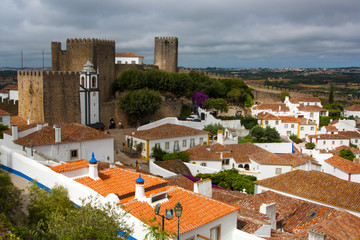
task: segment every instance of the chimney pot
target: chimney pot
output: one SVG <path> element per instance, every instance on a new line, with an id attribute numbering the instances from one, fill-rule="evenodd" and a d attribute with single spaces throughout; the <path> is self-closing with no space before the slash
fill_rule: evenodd
<path id="1" fill-rule="evenodd" d="M 56 125 L 55 128 L 55 143 L 60 143 L 61 141 L 61 130 L 60 126 Z"/>

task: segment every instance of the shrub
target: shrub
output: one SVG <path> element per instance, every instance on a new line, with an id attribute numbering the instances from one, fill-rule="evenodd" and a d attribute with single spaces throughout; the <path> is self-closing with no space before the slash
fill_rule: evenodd
<path id="1" fill-rule="evenodd" d="M 294 134 L 290 136 L 290 139 L 297 144 L 301 143 L 302 142 L 304 141 L 300 139 L 295 135 Z"/>
<path id="2" fill-rule="evenodd" d="M 310 143 L 306 143 L 305 146 L 306 149 L 314 149 L 316 145 L 314 144 L 316 143 L 308 142 Z"/>

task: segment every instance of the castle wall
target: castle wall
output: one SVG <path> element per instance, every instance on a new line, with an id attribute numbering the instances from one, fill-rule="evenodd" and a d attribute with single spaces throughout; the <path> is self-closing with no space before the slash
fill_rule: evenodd
<path id="1" fill-rule="evenodd" d="M 18 101 L 16 100 L 9 100 L 8 98 L 2 99 L 0 96 L 0 109 L 1 109 L 9 113 L 10 113 L 11 116 L 15 116 L 18 115 Z"/>
<path id="2" fill-rule="evenodd" d="M 88 59 L 94 64 L 94 68 L 99 70 L 100 100 L 101 104 L 107 101 L 112 97 L 112 85 L 115 78 L 115 41 L 95 39 L 73 39 L 67 39 L 66 44 L 66 51 L 61 50 L 61 43 L 55 42 L 51 43 L 52 55 L 52 71 L 74 71 L 79 72 L 83 69 L 84 65 Z"/>
<path id="3" fill-rule="evenodd" d="M 48 71 L 43 73 L 43 85 L 44 93 L 43 91 L 44 109 L 44 121 L 49 123 L 51 125 L 57 123 L 67 122 L 69 123 L 73 122 L 77 123 L 81 123 L 80 108 L 79 83 L 79 72 L 56 72 Z"/>
<path id="4" fill-rule="evenodd" d="M 18 83 L 19 100 L 18 107 L 18 115 L 25 119 L 29 119 L 33 122 L 44 122 L 44 115 L 43 94 L 44 90 L 43 89 L 43 71 L 18 71 L 17 75 Z"/>
<path id="5" fill-rule="evenodd" d="M 155 46 L 154 61 L 154 65 L 160 66 L 159 67 L 159 69 L 168 72 L 177 72 L 178 70 L 178 38 L 174 37 L 155 37 Z"/>

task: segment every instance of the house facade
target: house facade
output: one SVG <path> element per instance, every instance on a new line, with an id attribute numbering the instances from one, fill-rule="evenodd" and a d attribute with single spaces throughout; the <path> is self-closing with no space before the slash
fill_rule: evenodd
<path id="1" fill-rule="evenodd" d="M 117 52 L 119 53 L 115 53 L 115 64 L 136 64 L 140 65 L 144 64 L 144 57 L 137 54 L 131 52 L 129 53 L 123 53 Z"/>
<path id="2" fill-rule="evenodd" d="M 179 151 L 185 151 L 197 145 L 207 145 L 209 142 L 209 134 L 208 132 L 192 128 L 174 124 L 165 124 L 154 128 L 150 129 L 132 132 L 125 134 L 125 144 L 126 146 L 135 150 L 138 145 L 141 144 L 141 157 L 147 161 L 148 161 L 152 154 L 153 148 L 156 146 L 169 153 Z"/>
<path id="3" fill-rule="evenodd" d="M 316 146 L 314 147 L 317 149 L 334 149 L 343 145 L 348 146 L 350 146 L 350 139 L 347 137 L 343 135 L 339 134 L 318 134 L 316 135 L 310 135 L 307 137 L 307 141 L 310 142 L 315 143 Z"/>
<path id="4" fill-rule="evenodd" d="M 10 113 L 9 113 L 5 111 L 0 109 L 0 124 L 2 124 L 6 126 L 10 127 Z"/>
<path id="5" fill-rule="evenodd" d="M 357 104 L 344 108 L 344 117 L 348 117 L 352 116 L 356 118 L 359 118 L 360 116 L 360 104 Z"/>
<path id="6" fill-rule="evenodd" d="M 360 165 L 336 155 L 334 155 L 334 156 L 328 159 L 326 159 L 323 166 L 324 172 L 332 175 L 338 178 L 349 181 L 360 183 Z"/>

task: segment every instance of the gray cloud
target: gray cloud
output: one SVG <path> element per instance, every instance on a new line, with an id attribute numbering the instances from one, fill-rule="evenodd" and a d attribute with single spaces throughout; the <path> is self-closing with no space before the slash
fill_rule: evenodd
<path id="1" fill-rule="evenodd" d="M 213 0 L 181 1 L 170 0 L 166 1 L 155 0 L 151 1 L 139 0 L 127 1 L 99 0 L 3 0 L 0 12 L 0 66 L 19 66 L 19 53 L 23 50 L 27 66 L 41 66 L 41 51 L 45 49 L 47 65 L 50 65 L 50 41 L 60 41 L 65 45 L 66 38 L 98 38 L 115 40 L 117 51 L 132 51 L 144 56 L 147 63 L 153 63 L 154 36 L 177 36 L 179 40 L 179 65 L 190 67 L 205 67 L 209 66 L 226 67 L 308 67 L 359 66 L 360 55 L 360 5 L 357 0 L 319 0 L 315 1 L 305 0 L 301 1 L 289 0 L 233 0 L 217 1 Z"/>

